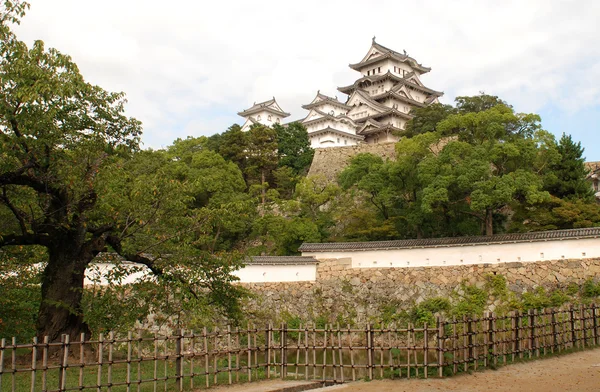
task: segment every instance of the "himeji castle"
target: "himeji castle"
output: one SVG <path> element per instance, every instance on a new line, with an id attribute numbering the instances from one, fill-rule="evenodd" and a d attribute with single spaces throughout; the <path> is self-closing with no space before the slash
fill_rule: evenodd
<path id="1" fill-rule="evenodd" d="M 308 111 L 308 115 L 299 121 L 306 127 L 312 147 L 317 148 L 348 146 L 364 143 L 370 144 L 396 142 L 405 126 L 412 117 L 410 110 L 438 102 L 438 98 L 444 94 L 426 87 L 421 81 L 421 76 L 432 69 L 420 64 L 406 53 L 397 52 L 377 43 L 374 37 L 370 49 L 360 62 L 348 66 L 362 75 L 351 85 L 337 88 L 340 92 L 348 96 L 345 102 L 318 92 L 313 100 L 302 107 Z M 247 130 L 254 122 L 269 125 L 278 122 L 289 115 L 283 111 L 274 99 L 257 104 L 238 114 L 247 119 L 242 129 Z"/>

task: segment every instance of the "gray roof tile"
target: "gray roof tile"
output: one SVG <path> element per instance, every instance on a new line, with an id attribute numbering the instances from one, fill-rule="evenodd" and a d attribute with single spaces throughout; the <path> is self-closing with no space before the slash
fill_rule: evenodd
<path id="1" fill-rule="evenodd" d="M 554 240 L 565 240 L 583 238 L 596 238 L 600 237 L 600 227 L 588 228 L 524 233 L 499 234 L 488 236 L 470 236 L 446 238 L 418 239 L 384 241 L 362 242 L 318 243 L 304 243 L 300 246 L 299 251 L 306 252 L 347 251 L 353 251 L 383 249 L 421 248 L 432 247 L 463 246 L 482 244 L 514 243 L 521 242 L 530 242 Z"/>

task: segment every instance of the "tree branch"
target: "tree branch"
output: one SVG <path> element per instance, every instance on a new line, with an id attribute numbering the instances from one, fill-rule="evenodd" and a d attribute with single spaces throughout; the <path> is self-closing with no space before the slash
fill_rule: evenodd
<path id="1" fill-rule="evenodd" d="M 26 219 L 30 217 L 23 211 L 18 208 L 11 203 L 6 191 L 6 187 L 2 187 L 2 193 L 0 196 L 0 201 L 4 203 L 11 211 L 18 221 L 23 235 L 27 235 L 27 230 Z"/>
<path id="2" fill-rule="evenodd" d="M 25 245 L 23 246 L 32 245 L 45 245 L 44 237 L 40 235 L 30 234 L 19 235 L 11 234 L 5 235 L 0 235 L 0 248 L 5 246 L 20 245 Z"/>
<path id="3" fill-rule="evenodd" d="M 25 175 L 24 173 L 27 169 L 33 167 L 29 164 L 15 171 L 5 173 L 0 175 L 0 185 L 16 185 L 27 186 L 40 193 L 52 194 L 53 195 L 60 198 L 62 193 L 60 189 L 49 185 L 45 182 L 32 176 Z"/>

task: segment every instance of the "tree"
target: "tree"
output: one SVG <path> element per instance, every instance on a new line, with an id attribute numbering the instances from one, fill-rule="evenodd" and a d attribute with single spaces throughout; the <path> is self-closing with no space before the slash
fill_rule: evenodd
<path id="1" fill-rule="evenodd" d="M 294 122 L 283 126 L 277 123 L 273 127 L 277 134 L 277 143 L 279 159 L 279 167 L 287 166 L 292 168 L 296 174 L 305 174 L 310 166 L 315 151 L 310 147 L 310 143 L 306 129 L 300 122 Z"/>
<path id="2" fill-rule="evenodd" d="M 247 162 L 246 171 L 249 182 L 260 185 L 261 204 L 264 206 L 266 202 L 266 192 L 269 185 L 268 179 L 271 177 L 272 171 L 278 166 L 278 155 L 277 134 L 275 130 L 269 127 L 259 124 L 254 124 L 248 132 L 247 141 L 247 151 L 246 149 Z"/>
<path id="3" fill-rule="evenodd" d="M 436 132 L 438 123 L 447 118 L 448 116 L 457 112 L 455 108 L 450 105 L 438 104 L 433 104 L 421 108 L 417 108 L 413 110 L 414 117 L 407 122 L 405 132 L 404 132 L 407 136 L 412 137 L 419 134 L 427 132 Z"/>
<path id="4" fill-rule="evenodd" d="M 585 179 L 589 171 L 585 168 L 583 154 L 584 150 L 581 146 L 580 142 L 575 143 L 570 135 L 563 134 L 557 146 L 557 151 L 560 155 L 560 159 L 556 160 L 549 168 L 548 173 L 545 179 L 545 189 L 554 196 L 562 199 L 566 198 L 593 199 L 593 192 L 589 182 Z"/>
<path id="5" fill-rule="evenodd" d="M 218 153 L 224 158 L 237 164 L 240 169 L 245 174 L 247 162 L 248 137 L 248 133 L 242 131 L 240 126 L 238 124 L 234 124 L 225 132 L 220 135 L 218 147 Z"/>
<path id="6" fill-rule="evenodd" d="M 226 262 L 194 248 L 195 230 L 202 230 L 209 218 L 188 209 L 187 183 L 168 178 L 168 172 L 161 170 L 166 158 L 148 159 L 143 153 L 135 160 L 141 129 L 140 122 L 124 114 L 124 94 L 111 93 L 86 82 L 70 58 L 54 49 L 46 50 L 42 41 L 36 41 L 31 48 L 17 38 L 5 23 L 18 19 L 26 7 L 25 3 L 6 2 L 0 29 L 0 139 L 0 216 L 10 215 L 10 221 L 3 221 L 0 227 L 0 247 L 16 251 L 39 245 L 48 251 L 41 281 L 41 302 L 37 319 L 37 336 L 48 336 L 52 342 L 60 339 L 61 334 L 69 334 L 73 339 L 89 329 L 83 318 L 81 304 L 85 269 L 97 255 L 110 248 L 130 261 L 144 265 L 157 275 L 176 284 L 195 282 L 194 294 L 199 300 L 233 310 L 238 290 L 230 285 L 230 272 L 240 264 Z M 170 255 L 188 266 L 184 274 L 166 255 Z"/>
<path id="7" fill-rule="evenodd" d="M 498 105 L 503 105 L 508 107 L 511 109 L 513 108 L 504 101 L 496 96 L 485 94 L 484 92 L 480 92 L 480 94 L 475 96 L 460 96 L 455 98 L 457 112 L 461 114 L 482 112 L 492 108 Z"/>

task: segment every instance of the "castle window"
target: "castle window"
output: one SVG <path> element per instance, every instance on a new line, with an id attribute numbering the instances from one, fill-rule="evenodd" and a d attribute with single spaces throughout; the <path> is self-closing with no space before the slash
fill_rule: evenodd
<path id="1" fill-rule="evenodd" d="M 261 121 L 261 115 L 258 115 L 257 120 L 260 121 Z"/>
<path id="2" fill-rule="evenodd" d="M 394 72 L 397 72 L 397 68 L 398 67 L 394 66 Z"/>
<path id="3" fill-rule="evenodd" d="M 337 138 L 337 143 L 340 143 L 340 138 Z"/>
<path id="4" fill-rule="evenodd" d="M 278 123 L 280 123 L 280 118 L 276 118 L 276 123 L 280 124 Z"/>
<path id="5" fill-rule="evenodd" d="M 347 145 L 347 141 L 348 140 L 344 139 L 344 145 Z"/>
<path id="6" fill-rule="evenodd" d="M 378 73 L 381 73 L 381 67 L 378 67 Z"/>
<path id="7" fill-rule="evenodd" d="M 268 121 L 272 121 L 272 116 L 270 115 L 268 115 Z"/>
<path id="8" fill-rule="evenodd" d="M 367 71 L 367 76 L 370 76 L 370 71 Z"/>

